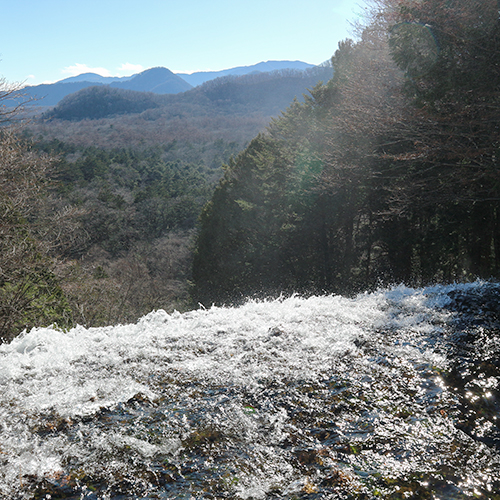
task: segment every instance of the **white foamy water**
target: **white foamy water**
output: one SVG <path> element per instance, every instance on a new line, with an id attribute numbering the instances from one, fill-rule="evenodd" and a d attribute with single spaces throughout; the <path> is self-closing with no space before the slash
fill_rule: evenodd
<path id="1" fill-rule="evenodd" d="M 390 490 L 394 478 L 410 484 L 415 473 L 443 476 L 442 470 L 461 468 L 453 485 L 457 492 L 491 487 L 498 461 L 497 453 L 456 429 L 457 394 L 446 386 L 441 374 L 451 367 L 444 343 L 453 314 L 446 309 L 450 287 L 416 290 L 400 287 L 350 299 L 334 296 L 286 299 L 266 302 L 251 302 L 239 308 L 216 308 L 169 315 L 163 311 L 152 312 L 136 324 L 102 328 L 75 328 L 66 333 L 43 327 L 25 333 L 0 348 L 0 498 L 33 498 L 36 491 L 71 498 L 195 498 L 208 494 L 207 498 L 279 498 L 309 494 L 372 494 L 376 488 Z M 484 477 L 478 487 L 473 480 L 482 473 Z"/>

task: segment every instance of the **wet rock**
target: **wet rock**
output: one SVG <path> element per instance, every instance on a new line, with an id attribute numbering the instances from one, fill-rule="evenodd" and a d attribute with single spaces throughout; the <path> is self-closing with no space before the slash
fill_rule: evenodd
<path id="1" fill-rule="evenodd" d="M 463 321 L 472 325 L 482 325 L 500 328 L 500 284 L 488 284 L 483 286 L 465 290 L 460 289 L 451 291 L 447 294 L 451 301 L 447 308 L 458 313 Z"/>

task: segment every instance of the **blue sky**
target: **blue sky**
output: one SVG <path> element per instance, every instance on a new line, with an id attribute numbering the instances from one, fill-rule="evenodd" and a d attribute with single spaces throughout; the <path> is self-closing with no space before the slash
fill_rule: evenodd
<path id="1" fill-rule="evenodd" d="M 0 76 L 12 83 L 21 82 L 32 85 L 44 82 L 51 82 L 89 71 L 108 76 L 126 76 L 154 66 L 164 66 L 175 72 L 214 71 L 271 60 L 299 60 L 317 65 L 333 56 L 339 40 L 351 37 L 349 21 L 356 19 L 363 11 L 362 0 L 143 0 L 16 0 L 3 2 L 0 35 Z"/>

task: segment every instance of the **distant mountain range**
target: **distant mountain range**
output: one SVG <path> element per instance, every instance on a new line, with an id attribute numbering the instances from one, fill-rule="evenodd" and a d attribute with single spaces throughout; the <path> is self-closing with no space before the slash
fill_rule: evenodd
<path id="1" fill-rule="evenodd" d="M 168 94 L 150 90 L 160 90 L 167 85 L 159 83 L 163 77 L 170 79 L 173 74 L 164 68 L 153 68 L 127 81 L 112 82 L 106 85 L 95 82 L 89 86 L 66 96 L 56 105 L 41 115 L 42 120 L 60 119 L 74 121 L 112 117 L 125 114 L 139 113 L 153 109 L 157 111 L 147 114 L 147 121 L 155 120 L 162 116 L 167 120 L 196 116 L 245 115 L 257 113 L 263 116 L 272 116 L 284 109 L 297 97 L 300 101 L 306 92 L 320 82 L 327 82 L 333 75 L 332 65 L 322 65 L 303 70 L 293 69 L 283 69 L 267 72 L 251 72 L 243 75 L 231 74 L 212 79 L 187 91 Z M 139 87 L 140 82 L 148 86 L 149 92 L 133 90 Z M 84 82 L 73 82 L 62 84 L 74 86 Z M 178 83 L 174 78 L 173 83 Z"/>
<path id="2" fill-rule="evenodd" d="M 66 96 L 88 87 L 105 85 L 113 88 L 146 92 L 151 92 L 155 94 L 179 94 L 215 78 L 232 75 L 245 75 L 255 73 L 269 72 L 286 69 L 303 70 L 313 67 L 313 65 L 299 61 L 268 61 L 249 66 L 243 66 L 215 72 L 198 72 L 190 74 L 181 73 L 175 74 L 167 68 L 161 67 L 152 68 L 128 77 L 105 77 L 92 73 L 87 73 L 61 80 L 52 84 L 43 84 L 35 86 L 27 86 L 23 89 L 24 99 L 33 99 L 33 104 L 40 106 L 53 106 Z"/>
<path id="3" fill-rule="evenodd" d="M 219 77 L 231 75 L 236 75 L 240 76 L 252 73 L 269 72 L 286 69 L 304 70 L 313 67 L 313 65 L 300 61 L 268 61 L 249 66 L 242 66 L 219 71 L 207 72 L 196 72 L 191 74 L 181 73 L 176 74 L 194 87 L 204 83 L 205 82 Z"/>
<path id="4" fill-rule="evenodd" d="M 132 75 L 127 77 L 105 77 L 98 74 L 92 73 L 84 73 L 79 75 L 67 78 L 54 83 L 63 83 L 86 82 L 90 82 L 104 84 L 109 84 L 113 82 L 120 81 L 124 81 L 129 80 L 136 75 Z"/>

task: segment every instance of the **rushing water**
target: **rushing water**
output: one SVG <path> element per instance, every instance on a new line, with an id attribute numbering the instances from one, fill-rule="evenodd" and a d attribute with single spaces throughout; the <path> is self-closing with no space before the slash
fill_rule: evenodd
<path id="1" fill-rule="evenodd" d="M 0 499 L 62 498 L 75 499 L 169 499 L 222 498 L 260 499 L 431 498 L 437 499 L 500 498 L 499 382 L 500 378 L 500 288 L 494 284 L 476 282 L 468 285 L 440 286 L 420 290 L 398 287 L 352 298 L 329 296 L 249 303 L 239 308 L 218 308 L 169 315 L 162 311 L 153 312 L 133 325 L 86 329 L 80 326 L 65 333 L 53 329 L 37 328 L 0 347 Z"/>

